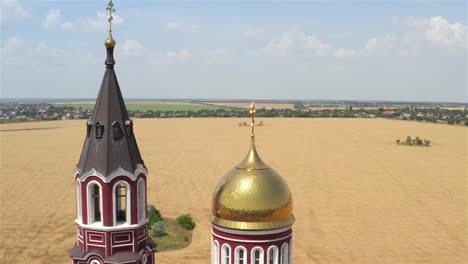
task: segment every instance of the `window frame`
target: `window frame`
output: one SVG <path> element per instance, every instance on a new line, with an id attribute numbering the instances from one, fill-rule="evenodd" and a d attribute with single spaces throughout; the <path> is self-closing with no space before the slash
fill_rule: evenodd
<path id="1" fill-rule="evenodd" d="M 235 258 L 235 264 L 247 264 L 248 256 L 247 252 L 248 252 L 246 248 L 242 246 L 237 246 L 235 249 L 234 260 Z M 240 250 L 243 250 L 244 254 L 244 256 L 242 261 L 241 263 L 238 257 L 238 254 Z"/>
<path id="2" fill-rule="evenodd" d="M 229 244 L 223 244 L 221 248 L 221 264 L 231 264 L 232 260 L 232 257 L 231 248 Z M 226 247 L 227 249 L 228 254 L 226 255 L 225 251 Z M 226 262 L 226 257 L 228 258 L 228 262 Z"/>
<path id="3" fill-rule="evenodd" d="M 88 225 L 92 225 L 94 224 L 98 225 L 102 225 L 103 221 L 103 204 L 102 189 L 103 189 L 101 185 L 98 181 L 94 180 L 91 180 L 87 185 L 87 208 L 88 216 L 87 214 L 88 221 Z M 99 189 L 99 196 L 100 216 L 100 220 L 98 221 L 93 221 L 95 218 L 94 210 L 95 212 L 95 206 L 92 187 L 96 185 Z"/>
<path id="4" fill-rule="evenodd" d="M 277 246 L 275 245 L 273 245 L 269 247 L 267 251 L 267 264 L 271 264 L 270 261 L 271 254 L 270 251 L 273 251 L 274 258 L 273 259 L 273 264 L 279 264 L 279 250 Z"/>
<path id="5" fill-rule="evenodd" d="M 113 222 L 114 226 L 117 226 L 126 224 L 131 225 L 131 192 L 130 185 L 127 181 L 123 180 L 121 180 L 116 182 L 113 186 L 112 192 L 113 210 Z M 125 184 L 126 193 L 125 191 L 126 205 L 126 221 L 117 221 L 117 211 L 116 213 L 117 207 L 117 203 L 116 199 L 117 197 L 116 193 L 117 189 L 121 184 Z"/>
<path id="6" fill-rule="evenodd" d="M 258 264 L 264 264 L 264 251 L 262 247 L 257 246 L 253 248 L 252 247 L 251 254 L 251 264 L 257 264 L 255 258 L 255 252 L 258 251 L 259 251 L 260 255 L 259 256 L 259 260 Z"/>
<path id="7" fill-rule="evenodd" d="M 281 247 L 281 263 L 279 264 L 289 264 L 289 245 L 286 241 Z M 284 261 L 285 259 L 286 261 L 286 262 Z M 286 260 L 285 258 L 286 255 Z"/>
<path id="8" fill-rule="evenodd" d="M 82 222 L 83 220 L 82 207 L 82 198 L 81 187 L 81 183 L 79 179 L 77 179 L 76 182 L 75 186 L 76 194 L 76 217 L 79 222 Z"/>
<path id="9" fill-rule="evenodd" d="M 146 181 L 144 178 L 140 178 L 137 182 L 137 216 L 138 222 L 143 221 L 147 218 L 146 205 Z"/>

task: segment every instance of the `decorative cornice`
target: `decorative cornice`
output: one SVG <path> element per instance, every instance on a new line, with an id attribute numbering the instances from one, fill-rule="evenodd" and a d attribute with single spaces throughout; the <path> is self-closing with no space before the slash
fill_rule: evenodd
<path id="1" fill-rule="evenodd" d="M 149 223 L 149 219 L 146 219 L 142 220 L 137 224 L 129 225 L 131 224 L 123 224 L 116 226 L 112 226 L 92 225 L 88 225 L 81 223 L 83 222 L 75 218 L 75 223 L 82 228 L 87 230 L 100 231 L 106 232 L 113 231 L 119 231 L 126 230 L 137 229 L 146 224 Z"/>
<path id="2" fill-rule="evenodd" d="M 95 176 L 101 179 L 104 183 L 108 183 L 110 182 L 115 178 L 121 176 L 125 176 L 129 178 L 133 181 L 137 180 L 138 175 L 143 174 L 146 176 L 148 175 L 148 172 L 146 168 L 141 164 L 137 164 L 137 167 L 133 173 L 126 170 L 121 167 L 114 171 L 108 175 L 104 175 L 95 169 L 94 168 L 87 172 L 81 175 L 81 171 L 77 168 L 75 168 L 74 175 L 75 178 L 78 174 L 82 183 L 83 182 L 90 176 Z"/>
<path id="3" fill-rule="evenodd" d="M 272 230 L 259 231 L 255 230 L 236 230 L 220 227 L 221 226 L 212 225 L 212 228 L 219 231 L 230 234 L 239 235 L 246 235 L 253 236 L 266 235 L 277 234 L 282 233 L 286 231 L 291 230 L 291 226 L 285 228 Z"/>

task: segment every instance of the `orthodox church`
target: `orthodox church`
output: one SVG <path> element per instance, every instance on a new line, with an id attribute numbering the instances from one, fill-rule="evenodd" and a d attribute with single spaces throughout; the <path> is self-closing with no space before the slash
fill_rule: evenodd
<path id="1" fill-rule="evenodd" d="M 112 36 L 112 23 L 114 8 L 112 0 L 108 3 L 109 19 L 109 35 L 105 42 L 107 57 L 105 61 L 106 69 L 91 120 L 87 121 L 85 140 L 81 155 L 74 173 L 76 196 L 76 243 L 69 253 L 73 264 L 155 264 L 156 245 L 148 238 L 147 197 L 146 193 L 148 171 L 140 154 L 133 129 L 133 122 L 129 117 L 114 69 L 115 62 L 113 53 L 116 43 Z M 255 106 L 253 102 L 250 111 L 252 119 L 251 125 L 252 129 L 250 147 L 247 156 L 221 179 L 215 190 L 212 203 L 211 230 L 211 264 L 291 264 L 291 255 L 292 227 L 294 220 L 292 209 L 292 195 L 284 179 L 260 158 L 255 145 Z"/>

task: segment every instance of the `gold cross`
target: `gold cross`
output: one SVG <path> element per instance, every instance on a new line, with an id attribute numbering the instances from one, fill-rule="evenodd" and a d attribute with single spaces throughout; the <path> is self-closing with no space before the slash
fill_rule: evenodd
<path id="1" fill-rule="evenodd" d="M 251 122 L 251 126 L 252 132 L 251 132 L 252 134 L 251 135 L 252 139 L 255 138 L 254 128 L 255 126 L 255 119 L 256 111 L 255 104 L 254 100 L 251 104 L 250 109 L 250 113 L 252 121 Z"/>
<path id="2" fill-rule="evenodd" d="M 109 13 L 109 19 L 108 17 L 109 27 L 109 31 L 110 37 L 112 32 L 112 27 L 113 13 L 115 12 L 114 3 L 113 5 L 113 0 L 110 0 L 106 8 L 106 9 Z"/>

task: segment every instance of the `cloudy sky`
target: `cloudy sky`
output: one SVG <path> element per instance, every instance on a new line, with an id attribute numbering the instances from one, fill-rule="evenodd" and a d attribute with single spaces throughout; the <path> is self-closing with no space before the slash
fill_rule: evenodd
<path id="1" fill-rule="evenodd" d="M 420 101 L 446 101 L 467 102 L 467 6 L 464 0 L 424 1 L 420 0 L 356 1 L 349 0 L 309 1 L 251 1 L 205 0 L 183 1 L 116 0 L 114 36 L 117 42 L 116 53 L 116 69 L 125 98 L 291 99 L 415 100 Z M 106 27 L 105 0 L 51 1 L 33 0 L 0 0 L 1 18 L 1 98 L 94 98 L 97 94 L 104 70 Z"/>

